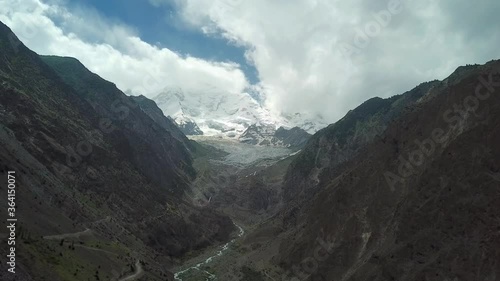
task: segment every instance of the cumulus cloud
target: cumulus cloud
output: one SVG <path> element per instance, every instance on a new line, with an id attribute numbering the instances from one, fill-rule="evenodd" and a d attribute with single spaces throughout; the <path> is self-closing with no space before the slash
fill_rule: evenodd
<path id="1" fill-rule="evenodd" d="M 214 87 L 231 92 L 241 92 L 248 88 L 258 92 L 265 100 L 265 105 L 275 113 L 306 113 L 312 116 L 323 115 L 330 123 L 335 121 L 368 98 L 376 96 L 386 97 L 401 93 L 425 81 L 444 78 L 460 65 L 485 62 L 500 57 L 500 23 L 497 19 L 500 3 L 496 0 L 483 0 L 480 4 L 465 0 L 297 0 L 293 1 L 275 0 L 150 0 L 146 2 L 159 8 L 176 6 L 179 18 L 189 27 L 198 29 L 210 36 L 221 36 L 246 49 L 246 59 L 257 68 L 260 83 L 250 86 L 238 64 L 215 62 L 181 55 L 164 48 L 155 47 L 141 40 L 137 35 L 137 31 L 123 23 L 111 22 L 92 11 L 69 11 L 57 2 L 46 3 L 39 0 L 3 0 L 0 19 L 10 26 L 29 47 L 40 53 L 75 56 L 93 71 L 118 85 L 121 89 L 150 95 L 169 85 L 201 90 Z"/>
<path id="2" fill-rule="evenodd" d="M 188 56 L 183 56 L 166 48 L 159 48 L 141 40 L 134 29 L 122 23 L 112 22 L 102 17 L 95 11 L 89 9 L 81 8 L 69 11 L 61 2 L 43 2 L 39 0 L 3 0 L 0 15 L 0 20 L 9 26 L 27 46 L 40 54 L 46 54 L 76 57 L 92 71 L 97 73 L 104 78 L 113 82 L 124 91 L 135 94 L 143 94 L 151 97 L 167 87 L 181 87 L 188 90 L 201 91 L 208 88 L 216 88 L 232 93 L 240 93 L 249 86 L 245 76 L 236 63 L 214 62 Z"/>
<path id="3" fill-rule="evenodd" d="M 331 123 L 365 100 L 374 96 L 386 97 L 401 93 L 424 81 L 444 78 L 457 67 L 469 63 L 482 63 L 500 56 L 500 52 L 497 47 L 500 43 L 500 24 L 497 13 L 500 9 L 500 1 L 486 0 L 479 3 L 463 0 L 422 1 L 408 0 L 313 0 L 279 1 L 257 0 L 250 1 L 236 0 L 163 0 L 178 5 L 183 20 L 209 34 L 218 34 L 247 48 L 247 57 L 255 66 L 258 71 L 261 88 L 265 89 L 266 105 L 277 111 L 294 112 L 306 112 L 324 115 Z"/>

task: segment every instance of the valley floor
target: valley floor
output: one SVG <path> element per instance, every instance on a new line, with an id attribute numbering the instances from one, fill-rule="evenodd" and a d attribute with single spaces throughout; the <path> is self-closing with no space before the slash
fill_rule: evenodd
<path id="1" fill-rule="evenodd" d="M 245 276 L 259 276 L 265 273 L 255 271 L 246 264 L 252 263 L 250 254 L 257 252 L 250 245 L 246 241 L 258 224 L 274 215 L 280 204 L 278 189 L 287 167 L 295 155 L 295 151 L 281 147 L 272 147 L 248 145 L 229 140 L 199 136 L 194 139 L 210 151 L 207 154 L 196 159 L 195 164 L 199 178 L 193 183 L 192 192 L 188 197 L 203 208 L 212 208 L 230 217 L 237 227 L 230 241 L 224 244 L 213 246 L 200 252 L 191 253 L 174 270 L 176 280 L 190 281 L 203 280 L 248 280 Z"/>

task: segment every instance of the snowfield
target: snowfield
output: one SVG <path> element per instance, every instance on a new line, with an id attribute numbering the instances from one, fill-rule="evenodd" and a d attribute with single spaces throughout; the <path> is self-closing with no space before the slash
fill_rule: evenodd
<path id="1" fill-rule="evenodd" d="M 236 138 L 244 132 L 248 126 L 257 123 L 272 125 L 282 124 L 283 121 L 275 117 L 267 110 L 261 107 L 260 104 L 247 93 L 230 93 L 218 90 L 215 88 L 206 90 L 202 93 L 193 91 L 184 90 L 180 88 L 175 88 L 171 89 L 167 89 L 154 98 L 157 104 L 166 116 L 170 116 L 178 122 L 181 120 L 191 120 L 195 122 L 205 135 L 214 136 L 220 136 L 228 138 Z"/>
<path id="2" fill-rule="evenodd" d="M 167 88 L 153 99 L 163 112 L 165 116 L 169 116 L 179 124 L 192 123 L 196 124 L 206 136 L 217 136 L 230 139 L 237 139 L 251 125 L 267 126 L 271 127 L 275 130 L 281 126 L 285 128 L 299 127 L 312 134 L 321 128 L 326 127 L 327 123 L 319 116 L 311 117 L 305 114 L 296 113 L 292 115 L 281 116 L 280 113 L 273 113 L 264 107 L 247 93 L 232 93 L 221 90 L 214 87 L 208 87 L 205 91 L 201 92 L 179 88 Z"/>

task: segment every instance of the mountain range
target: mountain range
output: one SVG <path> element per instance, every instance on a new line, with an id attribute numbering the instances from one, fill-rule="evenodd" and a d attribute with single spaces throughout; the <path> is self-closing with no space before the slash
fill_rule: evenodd
<path id="1" fill-rule="evenodd" d="M 203 92 L 192 90 L 187 90 L 180 88 L 168 88 L 153 98 L 165 115 L 169 117 L 176 122 L 183 132 L 188 135 L 200 135 L 217 136 L 232 139 L 238 139 L 251 125 L 271 127 L 275 130 L 281 127 L 289 129 L 294 127 L 298 127 L 310 133 L 314 133 L 323 126 L 326 126 L 321 117 L 313 119 L 308 119 L 299 113 L 289 116 L 283 116 L 272 114 L 269 110 L 264 107 L 248 93 L 230 93 L 213 87 L 207 89 Z"/>
<path id="2" fill-rule="evenodd" d="M 347 113 L 342 119 L 319 130 L 317 118 L 313 121 L 300 115 L 276 118 L 249 95 L 212 91 L 201 93 L 180 89 L 167 89 L 152 100 L 142 96 L 127 96 L 112 83 L 99 77 L 74 58 L 38 55 L 24 46 L 8 27 L 0 23 L 0 170 L 3 179 L 14 170 L 17 179 L 16 274 L 9 274 L 5 261 L 0 264 L 0 280 L 186 280 L 262 281 L 267 280 L 333 280 L 356 281 L 475 280 L 494 281 L 500 277 L 500 147 L 500 60 L 460 67 L 447 78 L 423 83 L 404 93 L 388 98 L 371 98 Z M 4 240 L 0 247 L 2 254 L 11 251 Z M 2 203 L 7 197 L 7 188 L 1 183 Z"/>
<path id="3" fill-rule="evenodd" d="M 15 279 L 2 268 L 1 280 L 108 280 L 125 276 L 137 260 L 141 262 L 150 280 L 164 280 L 174 276 L 167 270 L 176 258 L 190 251 L 205 247 L 212 241 L 226 241 L 234 227 L 229 218 L 195 206 L 183 199 L 183 194 L 197 174 L 191 163 L 196 149 L 168 118 L 154 115 L 119 90 L 112 84 L 86 69 L 80 62 L 73 58 L 40 56 L 29 50 L 21 43 L 13 45 L 18 40 L 8 27 L 0 23 L 0 47 L 2 54 L 0 61 L 0 165 L 3 174 L 11 170 L 16 172 L 18 179 L 18 243 L 17 249 L 19 265 Z M 71 241 L 70 237 L 80 237 L 80 242 Z M 1 250 L 6 250 L 7 243 L 2 243 Z"/>
<path id="4" fill-rule="evenodd" d="M 281 280 L 309 280 L 498 280 L 499 245 L 498 232 L 500 225 L 496 215 L 499 211 L 500 151 L 496 144 L 500 139 L 500 99 L 500 61 L 492 61 L 484 65 L 471 65 L 460 67 L 445 80 L 424 83 L 406 93 L 387 99 L 373 98 L 351 111 L 342 119 L 315 134 L 290 165 L 283 180 L 283 208 L 271 219 L 260 226 L 260 230 L 248 242 L 250 248 L 265 237 L 269 240 L 261 251 L 270 257 L 269 263 L 279 265 Z"/>

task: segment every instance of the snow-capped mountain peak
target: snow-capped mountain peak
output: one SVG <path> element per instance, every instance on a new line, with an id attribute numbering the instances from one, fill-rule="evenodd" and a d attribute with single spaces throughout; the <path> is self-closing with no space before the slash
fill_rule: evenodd
<path id="1" fill-rule="evenodd" d="M 250 125 L 256 123 L 276 126 L 281 123 L 277 118 L 273 118 L 269 111 L 265 109 L 247 93 L 231 93 L 211 88 L 205 91 L 201 92 L 186 90 L 179 88 L 171 88 L 163 91 L 154 98 L 159 107 L 163 110 L 164 114 L 169 116 L 179 124 L 186 122 L 195 123 L 205 135 L 214 135 L 231 138 L 236 138 L 242 134 Z"/>
<path id="2" fill-rule="evenodd" d="M 321 115 L 310 118 L 305 114 L 298 113 L 282 116 L 272 113 L 264 107 L 248 93 L 234 93 L 210 87 L 203 91 L 197 91 L 175 87 L 166 89 L 153 98 L 166 115 L 171 117 L 187 135 L 198 135 L 217 136 L 225 138 L 238 139 L 249 129 L 254 124 L 259 130 L 259 134 L 274 134 L 279 127 L 289 128 L 298 127 L 312 134 L 327 124 L 322 121 Z"/>

